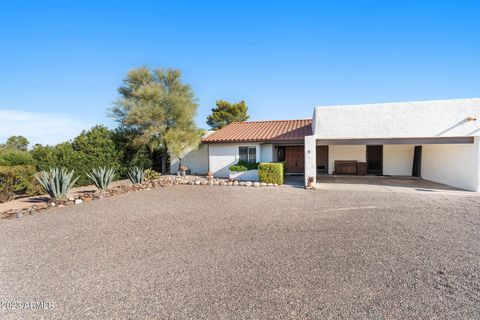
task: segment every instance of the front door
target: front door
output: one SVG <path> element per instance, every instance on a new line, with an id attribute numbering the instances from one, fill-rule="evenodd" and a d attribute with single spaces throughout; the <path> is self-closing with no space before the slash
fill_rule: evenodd
<path id="1" fill-rule="evenodd" d="M 289 147 L 285 147 L 285 163 L 286 173 L 304 173 L 304 147 L 302 146 L 287 146 Z"/>
<path id="2" fill-rule="evenodd" d="M 421 177 L 421 166 L 422 150 L 422 146 L 415 146 L 414 151 L 413 165 L 412 176 L 417 177 Z"/>
<path id="3" fill-rule="evenodd" d="M 317 174 L 328 174 L 328 146 L 317 146 L 316 152 L 316 156 Z"/>
<path id="4" fill-rule="evenodd" d="M 366 156 L 367 164 L 367 174 L 376 175 L 383 175 L 383 146 L 381 145 L 367 145 L 367 152 Z"/>

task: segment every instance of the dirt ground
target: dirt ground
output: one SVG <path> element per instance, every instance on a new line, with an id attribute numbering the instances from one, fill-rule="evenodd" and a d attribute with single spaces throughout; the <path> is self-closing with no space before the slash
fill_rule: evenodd
<path id="1" fill-rule="evenodd" d="M 292 319 L 352 318 L 357 319 L 471 319 L 480 317 L 480 197 L 476 194 L 415 193 L 329 190 L 306 191 L 300 188 L 264 188 L 197 186 L 174 186 L 127 194 L 80 205 L 49 210 L 45 213 L 2 221 L 0 225 L 0 319 L 13 319 Z"/>

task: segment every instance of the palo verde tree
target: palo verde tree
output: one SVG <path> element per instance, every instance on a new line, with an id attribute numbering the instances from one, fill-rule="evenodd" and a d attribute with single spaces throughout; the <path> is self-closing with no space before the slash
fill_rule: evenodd
<path id="1" fill-rule="evenodd" d="M 121 97 L 115 102 L 110 114 L 131 136 L 132 145 L 138 147 L 146 146 L 151 154 L 151 158 L 155 157 L 155 153 L 160 153 L 162 161 L 162 172 L 165 167 L 168 145 L 165 136 L 168 131 L 198 132 L 193 120 L 198 107 L 192 90 L 189 85 L 182 83 L 180 71 L 171 69 L 164 70 L 160 69 L 150 69 L 146 67 L 130 70 L 118 91 Z M 173 136 L 168 142 L 174 141 Z"/>
<path id="2" fill-rule="evenodd" d="M 179 168 L 182 164 L 181 161 L 186 152 L 198 149 L 203 131 L 198 129 L 185 130 L 181 128 L 174 128 L 167 131 L 165 135 L 165 140 L 171 157 L 177 158 L 179 161 Z"/>
<path id="3" fill-rule="evenodd" d="M 247 112 L 248 108 L 246 102 L 243 100 L 237 103 L 231 103 L 224 100 L 220 100 L 216 101 L 216 108 L 212 108 L 212 112 L 207 118 L 207 123 L 211 128 L 215 130 L 220 129 L 233 122 L 240 121 L 246 121 L 249 117 Z"/>

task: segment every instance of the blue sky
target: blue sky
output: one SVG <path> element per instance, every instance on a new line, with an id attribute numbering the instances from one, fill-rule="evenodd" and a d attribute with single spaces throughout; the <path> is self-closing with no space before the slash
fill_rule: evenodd
<path id="1" fill-rule="evenodd" d="M 198 125 L 206 128 L 205 119 L 218 98 L 234 101 L 247 100 L 252 120 L 310 118 L 315 105 L 323 105 L 475 97 L 480 97 L 480 4 L 476 1 L 384 1 L 152 1 L 30 1 L 3 2 L 0 6 L 0 142 L 13 134 L 25 134 L 32 142 L 55 143 L 73 137 L 81 130 L 98 123 L 114 127 L 115 123 L 105 115 L 117 95 L 116 89 L 129 69 L 140 66 L 179 68 L 182 72 L 184 81 L 192 85 L 200 105 L 197 118 Z"/>

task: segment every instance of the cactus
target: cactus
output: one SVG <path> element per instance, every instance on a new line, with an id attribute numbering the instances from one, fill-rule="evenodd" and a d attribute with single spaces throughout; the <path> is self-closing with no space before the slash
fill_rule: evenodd
<path id="1" fill-rule="evenodd" d="M 62 167 L 60 168 L 56 168 L 51 168 L 49 172 L 43 171 L 39 173 L 36 177 L 41 186 L 48 195 L 53 199 L 64 199 L 68 194 L 70 190 L 79 177 L 73 178 L 74 170 L 70 171 Z"/>
<path id="2" fill-rule="evenodd" d="M 138 167 L 134 167 L 130 169 L 127 174 L 130 180 L 133 184 L 142 183 L 144 182 L 145 172 L 143 168 Z"/>
<path id="3" fill-rule="evenodd" d="M 161 176 L 162 175 L 158 172 L 152 169 L 146 169 L 144 174 L 145 180 L 155 180 L 160 178 Z"/>
<path id="4" fill-rule="evenodd" d="M 93 169 L 91 173 L 87 173 L 87 175 L 93 182 L 97 188 L 103 191 L 106 191 L 110 183 L 112 182 L 115 175 L 115 170 L 111 168 L 104 167 L 101 167 Z"/>

